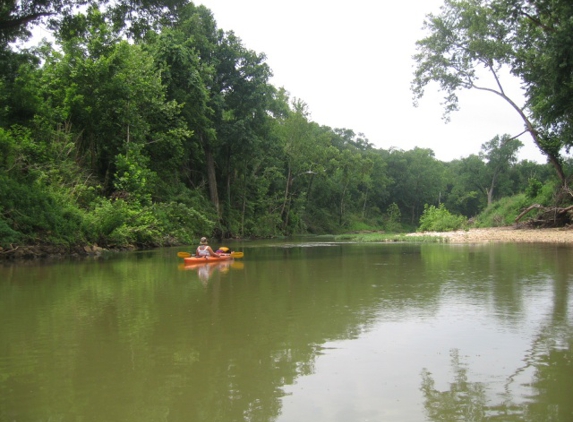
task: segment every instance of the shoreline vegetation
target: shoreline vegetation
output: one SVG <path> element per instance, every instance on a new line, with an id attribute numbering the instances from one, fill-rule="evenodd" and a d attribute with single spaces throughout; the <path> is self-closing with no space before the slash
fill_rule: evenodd
<path id="1" fill-rule="evenodd" d="M 527 130 L 520 134 L 495 134 L 470 155 L 446 162 L 437 159 L 432 148 L 381 148 L 359 131 L 316 123 L 307 103 L 271 81 L 273 73 L 264 54 L 248 48 L 235 33 L 219 28 L 212 10 L 185 0 L 152 0 L 148 2 L 47 0 L 9 3 L 0 16 L 0 190 L 0 260 L 103 257 L 123 251 L 193 245 L 202 235 L 225 240 L 277 239 L 295 235 L 323 236 L 351 242 L 569 242 L 567 233 L 557 231 L 546 240 L 541 231 L 527 231 L 525 237 L 510 229 L 474 230 L 479 227 L 552 227 L 573 225 L 572 156 L 568 152 L 573 143 L 573 83 L 565 90 L 563 80 L 573 80 L 562 58 L 569 57 L 573 10 L 555 1 L 541 11 L 530 5 L 520 14 L 515 1 L 497 0 L 480 6 L 470 2 L 447 2 L 441 16 L 432 16 L 428 37 L 419 40 L 411 88 L 414 102 L 422 98 L 426 84 L 441 81 L 446 115 L 455 110 L 458 89 L 474 85 L 471 78 L 462 83 L 476 66 L 518 63 L 511 71 L 524 83 L 528 95 L 519 111 Z M 547 158 L 544 164 L 519 159 L 520 137 L 528 131 Z M 27 44 L 33 28 L 49 17 L 48 40 Z M 570 22 L 544 32 L 530 22 Z M 515 37 L 525 33 L 527 42 Z M 493 44 L 480 42 L 486 36 Z M 468 232 L 446 232 L 470 228 Z"/>
<path id="2" fill-rule="evenodd" d="M 430 243 L 466 244 L 475 243 L 540 243 L 573 244 L 573 227 L 533 229 L 510 226 L 503 227 L 481 228 L 443 232 L 419 232 L 402 234 L 370 233 L 361 233 L 347 234 L 336 236 L 337 240 L 350 240 L 360 242 L 397 242 Z M 96 245 L 71 247 L 52 245 L 29 245 L 27 246 L 16 246 L 11 249 L 0 249 L 0 260 L 29 260 L 45 258 L 101 257 L 106 254 L 139 249 L 135 247 L 131 247 L 112 249 L 101 248 Z"/>

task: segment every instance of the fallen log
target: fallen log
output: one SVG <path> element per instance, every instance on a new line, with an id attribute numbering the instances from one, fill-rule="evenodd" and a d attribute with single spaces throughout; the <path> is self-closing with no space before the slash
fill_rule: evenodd
<path id="1" fill-rule="evenodd" d="M 528 213 L 533 210 L 541 210 L 541 213 L 537 215 L 528 222 L 528 223 L 537 227 L 541 226 L 546 227 L 562 227 L 571 223 L 571 216 L 570 214 L 573 209 L 573 205 L 566 207 L 545 207 L 539 204 L 533 204 L 521 212 L 516 218 L 514 223 L 517 223 Z"/>

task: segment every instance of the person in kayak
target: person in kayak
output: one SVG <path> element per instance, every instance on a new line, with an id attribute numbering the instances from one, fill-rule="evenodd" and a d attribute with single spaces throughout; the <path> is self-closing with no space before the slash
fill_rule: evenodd
<path id="1" fill-rule="evenodd" d="M 212 249 L 208 244 L 208 241 L 206 237 L 202 237 L 200 241 L 200 244 L 197 249 L 196 252 L 195 256 L 198 257 L 206 257 L 211 256 L 218 257 L 219 255 L 215 253 Z"/>

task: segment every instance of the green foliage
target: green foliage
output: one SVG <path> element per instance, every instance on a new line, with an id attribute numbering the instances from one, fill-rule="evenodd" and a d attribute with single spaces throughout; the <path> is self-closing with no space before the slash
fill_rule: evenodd
<path id="1" fill-rule="evenodd" d="M 555 179 L 551 180 L 553 181 L 546 182 L 543 186 L 541 190 L 535 198 L 533 198 L 533 202 L 538 203 L 545 206 L 551 206 L 556 204 L 556 193 L 560 188 L 560 187 Z M 564 204 L 568 204 L 567 199 Z"/>
<path id="2" fill-rule="evenodd" d="M 87 5 L 106 6 L 109 19 L 117 28 L 124 28 L 134 36 L 139 37 L 152 28 L 159 26 L 166 18 L 169 22 L 173 17 L 172 12 L 186 2 L 178 0 L 150 0 L 144 1 L 140 0 L 132 1 L 120 0 L 111 2 L 107 0 L 84 0 L 80 1 L 74 0 L 30 0 L 25 2 L 3 2 L 0 12 L 0 46 L 18 39 L 27 40 L 31 35 L 31 30 L 33 26 L 38 24 L 48 17 L 48 22 L 51 27 L 62 25 L 67 27 L 68 32 L 79 31 L 78 27 L 73 25 L 74 21 L 71 17 L 81 8 Z"/>
<path id="3" fill-rule="evenodd" d="M 396 203 L 393 203 L 388 206 L 384 218 L 384 226 L 387 232 L 400 232 L 402 228 L 401 219 L 401 211 Z"/>
<path id="4" fill-rule="evenodd" d="M 393 150 L 388 155 L 387 159 L 389 176 L 393 181 L 389 187 L 390 195 L 400 208 L 403 217 L 409 219 L 409 224 L 415 224 L 423 209 L 423 204 L 437 203 L 441 193 L 445 191 L 445 169 L 444 164 L 436 159 L 432 150 L 419 148 L 415 148 L 410 151 Z"/>
<path id="5" fill-rule="evenodd" d="M 557 183 L 554 179 L 543 184 L 533 177 L 525 192 L 525 195 L 528 201 L 527 204 L 522 205 L 525 207 L 528 203 L 533 203 L 548 207 L 558 205 L 556 198 L 560 189 Z M 565 204 L 568 204 L 567 200 Z"/>
<path id="6" fill-rule="evenodd" d="M 493 203 L 479 222 L 491 225 L 511 224 L 517 212 L 532 201 L 545 205 L 564 197 L 549 178 L 550 166 L 515 162 L 520 142 L 508 136 L 497 136 L 483 146 L 482 153 L 448 163 L 437 161 L 432 150 L 416 148 L 410 151 L 375 149 L 364 136 L 349 129 L 324 127 L 312 121 L 307 105 L 300 99 L 291 100 L 285 89 L 276 89 L 267 82 L 272 74 L 263 55 L 247 49 L 233 33 L 219 30 L 209 9 L 189 3 L 157 14 L 174 13 L 168 27 L 157 26 L 153 33 L 139 21 L 149 10 L 138 1 L 130 5 L 139 9 L 131 29 L 146 36 L 130 43 L 122 34 L 123 23 L 117 20 L 129 9 L 101 8 L 89 0 L 82 12 L 65 18 L 54 33 L 57 45 L 44 44 L 26 52 L 8 51 L 9 45 L 0 46 L 0 245 L 41 243 L 74 244 L 96 243 L 108 247 L 152 246 L 191 243 L 199 236 L 270 237 L 304 233 L 330 233 L 417 230 L 452 230 L 463 226 L 466 217 L 477 215 L 489 201 L 520 192 L 527 193 L 504 208 L 501 202 Z M 513 56 L 508 41 L 507 14 L 498 15 L 484 3 L 446 0 L 443 16 L 429 17 L 430 36 L 421 41 L 413 89 L 419 98 L 428 82 L 438 81 L 446 94 L 447 112 L 457 108 L 456 92 L 462 88 L 473 88 L 482 65 L 494 73 Z M 532 89 L 544 72 L 526 75 L 536 100 L 533 123 L 540 123 L 541 142 L 557 154 L 562 142 L 557 132 L 571 121 L 543 120 L 542 110 L 553 110 L 551 102 L 542 104 L 543 91 Z M 52 17 L 60 18 L 76 8 L 74 2 L 42 2 L 51 12 L 58 3 L 66 8 Z M 550 66 L 558 50 L 570 47 L 554 38 L 547 40 L 555 50 L 543 52 Z M 535 44 L 535 28 L 520 28 L 533 38 L 522 39 L 522 54 Z M 559 93 L 560 108 L 573 98 L 566 89 Z M 511 0 L 493 0 L 499 6 L 522 7 Z M 163 1 L 150 1 L 145 5 L 158 12 Z M 518 69 L 527 70 L 527 55 L 521 55 Z M 554 4 L 564 16 L 568 10 L 560 0 Z M 558 73 L 567 80 L 568 64 Z M 562 159 L 568 173 L 573 165 Z M 9 6 L 6 17 L 18 12 Z M 540 70 L 541 60 L 529 69 Z"/>
<path id="7" fill-rule="evenodd" d="M 489 206 L 476 218 L 475 225 L 477 227 L 500 227 L 514 224 L 517 217 L 531 202 L 524 193 L 514 196 L 502 198 Z"/>
<path id="8" fill-rule="evenodd" d="M 16 244 L 20 243 L 23 239 L 22 234 L 12 229 L 9 224 L 11 222 L 4 219 L 4 213 L 2 208 L 0 206 L 0 247 L 5 248 L 12 244 Z"/>
<path id="9" fill-rule="evenodd" d="M 143 246 L 157 246 L 161 244 L 161 234 L 157 227 L 157 221 L 152 212 L 147 208 L 142 208 L 137 204 L 131 204 L 123 200 L 106 200 L 102 199 L 86 216 L 83 227 L 84 232 L 90 241 L 104 247 L 127 247 L 132 245 Z"/>
<path id="10" fill-rule="evenodd" d="M 540 181 L 535 178 L 530 178 L 528 181 L 528 185 L 525 192 L 526 196 L 530 199 L 533 199 L 537 197 L 541 191 L 543 187 L 543 185 Z"/>
<path id="11" fill-rule="evenodd" d="M 573 31 L 573 3 L 568 0 L 535 0 L 524 2 L 509 0 L 496 0 L 497 5 L 504 17 L 504 25 L 513 29 L 515 57 L 513 72 L 521 77 L 526 95 L 533 115 L 540 124 L 543 134 L 541 138 L 544 149 L 552 150 L 557 157 L 563 146 L 570 147 L 573 143 L 573 58 L 571 54 L 571 35 Z"/>
<path id="12" fill-rule="evenodd" d="M 123 191 L 129 193 L 129 197 L 139 202 L 143 205 L 149 205 L 151 202 L 151 195 L 149 186 L 155 181 L 156 177 L 155 173 L 148 169 L 149 159 L 141 154 L 141 146 L 132 145 L 127 155 L 120 154 L 116 156 L 116 168 L 117 170 L 115 175 L 114 186 L 117 191 Z"/>
<path id="13" fill-rule="evenodd" d="M 270 238 L 280 236 L 283 234 L 279 228 L 282 221 L 279 214 L 274 213 L 263 214 L 259 219 L 249 221 L 246 226 L 245 235 L 255 237 Z"/>
<path id="14" fill-rule="evenodd" d="M 181 203 L 173 202 L 165 203 L 154 204 L 152 208 L 157 220 L 158 227 L 164 238 L 162 244 L 169 244 L 173 243 L 184 244 L 192 244 L 197 237 L 206 233 L 212 233 L 215 226 L 215 223 L 196 210 Z"/>
<path id="15" fill-rule="evenodd" d="M 306 209 L 304 215 L 304 221 L 309 233 L 318 234 L 330 234 L 339 233 L 344 230 L 338 225 L 338 218 L 335 210 L 328 209 L 313 206 Z"/>
<path id="16" fill-rule="evenodd" d="M 441 232 L 458 230 L 464 227 L 467 221 L 465 217 L 453 215 L 446 209 L 444 204 L 440 204 L 439 207 L 429 206 L 426 204 L 424 207 L 424 211 L 420 219 L 420 223 L 418 231 L 422 232 L 427 231 L 434 231 Z"/>
<path id="17" fill-rule="evenodd" d="M 24 173 L 30 173 L 35 171 L 40 164 L 44 163 L 50 158 L 45 143 L 41 143 L 35 140 L 30 129 L 17 125 L 15 125 L 8 130 L 0 128 L 0 152 L 2 152 L 0 164 L 0 170 Z"/>
<path id="18" fill-rule="evenodd" d="M 80 211 L 61 196 L 50 191 L 46 186 L 36 182 L 29 183 L 25 182 L 20 182 L 6 176 L 0 175 L 0 198 L 2 198 L 2 212 L 1 219 L 4 232 L 8 234 L 8 238 L 1 240 L 4 246 L 12 240 L 17 239 L 31 243 L 40 242 L 69 245 L 81 240 L 82 238 L 80 230 L 82 217 Z"/>
<path id="19" fill-rule="evenodd" d="M 9 170 L 14 166 L 16 158 L 16 143 L 10 131 L 5 130 L 0 127 L 0 171 L 5 172 Z"/>
<path id="20" fill-rule="evenodd" d="M 134 245 L 140 247 L 152 247 L 161 246 L 161 234 L 157 227 L 157 222 L 152 213 L 148 210 L 130 210 L 125 216 L 129 219 L 114 230 L 109 236 L 107 240 L 107 245 L 115 247 L 129 247 Z"/>
<path id="21" fill-rule="evenodd" d="M 122 200 L 113 201 L 104 199 L 100 199 L 99 201 L 93 204 L 93 208 L 87 214 L 82 227 L 87 236 L 88 241 L 99 244 L 101 246 L 109 246 L 110 243 L 108 239 L 112 237 L 112 233 L 127 223 L 128 217 L 128 204 Z"/>
<path id="22" fill-rule="evenodd" d="M 563 173 L 561 151 L 573 145 L 572 104 L 572 77 L 573 61 L 570 54 L 571 34 L 573 27 L 573 7 L 569 0 L 534 0 L 526 2 L 511 0 L 476 1 L 446 0 L 438 15 L 426 15 L 425 26 L 429 33 L 427 37 L 417 42 L 418 53 L 414 56 L 416 67 L 411 87 L 416 99 L 422 98 L 426 86 L 432 82 L 437 83 L 443 92 L 446 117 L 458 108 L 458 91 L 469 89 L 492 93 L 506 101 L 523 121 L 536 146 L 548 157 L 563 185 L 567 183 L 567 176 Z M 518 105 L 515 100 L 509 97 L 503 86 L 501 77 L 503 68 L 508 68 L 511 74 L 519 78 L 524 88 L 525 97 L 523 106 Z M 484 69 L 489 74 L 491 82 L 479 81 Z"/>
<path id="23" fill-rule="evenodd" d="M 83 230 L 89 241 L 104 247 L 126 247 L 133 246 L 146 247 L 179 244 L 188 244 L 193 243 L 193 239 L 206 233 L 211 233 L 214 227 L 214 223 L 195 210 L 180 203 L 163 203 L 150 206 L 142 206 L 138 203 L 121 200 L 109 200 L 101 199 L 85 217 L 83 226 Z"/>
<path id="24" fill-rule="evenodd" d="M 351 232 L 364 232 L 376 230 L 376 227 L 372 226 L 369 222 L 365 221 L 362 219 L 352 218 L 349 223 L 348 230 Z"/>

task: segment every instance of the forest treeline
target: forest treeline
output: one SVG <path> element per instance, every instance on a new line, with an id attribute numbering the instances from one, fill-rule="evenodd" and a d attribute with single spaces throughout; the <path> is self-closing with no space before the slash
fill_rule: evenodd
<path id="1" fill-rule="evenodd" d="M 11 2 L 0 7 L 0 246 L 5 253 L 21 245 L 46 244 L 66 246 L 141 247 L 196 243 L 198 236 L 235 237 L 268 237 L 294 234 L 370 230 L 393 232 L 416 229 L 424 212 L 440 209 L 464 219 L 475 217 L 502 198 L 518 196 L 521 205 L 555 200 L 555 192 L 566 186 L 572 163 L 560 154 L 570 146 L 572 82 L 571 33 L 571 7 L 567 1 L 531 1 L 527 8 L 516 1 L 445 1 L 442 16 L 427 16 L 428 39 L 420 40 L 412 91 L 420 98 L 427 83 L 438 82 L 447 95 L 446 111 L 455 110 L 455 90 L 480 87 L 471 67 L 484 66 L 494 72 L 507 65 L 524 81 L 528 104 L 516 107 L 532 140 L 548 158 L 548 165 L 516 160 L 522 141 L 514 134 L 501 134 L 486 142 L 475 154 L 449 162 L 437 161 L 431 149 L 377 149 L 365 136 L 346 128 L 331 128 L 312 121 L 305 100 L 290 97 L 287 89 L 270 84 L 272 73 L 263 54 L 248 49 L 234 33 L 219 28 L 210 9 L 181 0 L 113 1 L 33 0 L 25 3 Z M 25 49 L 21 44 L 38 22 L 50 29 L 53 39 Z M 463 69 L 454 59 L 467 54 Z M 567 81 L 567 94 L 554 91 Z M 448 42 L 462 51 L 447 51 Z M 497 13 L 509 21 L 499 24 Z M 568 15 L 566 24 L 558 18 Z"/>

